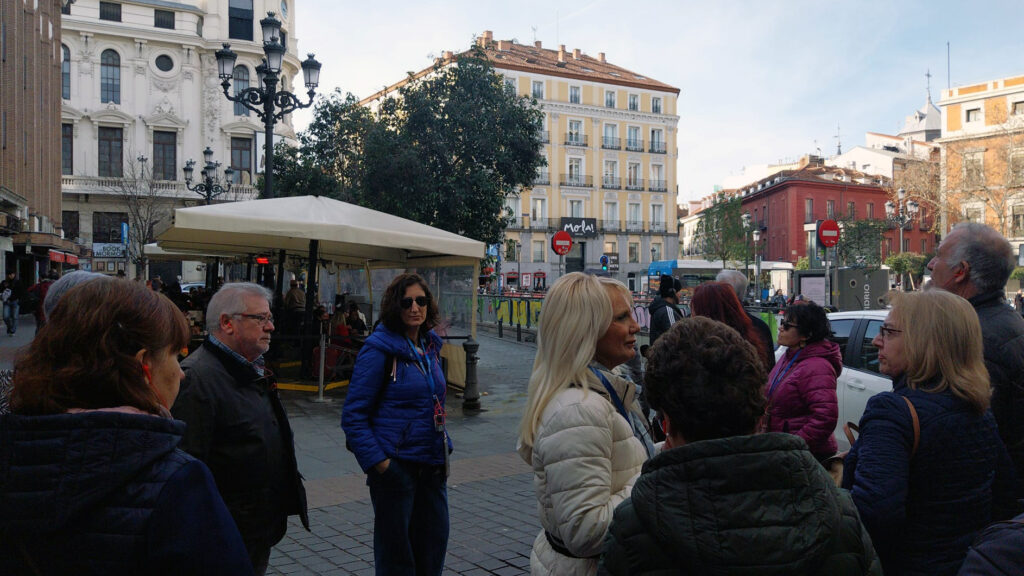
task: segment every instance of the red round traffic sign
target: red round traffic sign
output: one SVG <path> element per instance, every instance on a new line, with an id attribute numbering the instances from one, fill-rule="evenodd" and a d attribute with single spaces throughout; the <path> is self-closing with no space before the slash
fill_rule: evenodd
<path id="1" fill-rule="evenodd" d="M 840 229 L 838 223 L 834 220 L 829 219 L 821 222 L 818 231 L 818 238 L 822 245 L 826 247 L 833 247 L 837 245 L 840 237 Z"/>
<path id="2" fill-rule="evenodd" d="M 551 243 L 552 248 L 555 253 L 560 255 L 564 255 L 568 254 L 572 247 L 573 242 L 569 233 L 563 230 L 555 233 L 552 238 Z"/>

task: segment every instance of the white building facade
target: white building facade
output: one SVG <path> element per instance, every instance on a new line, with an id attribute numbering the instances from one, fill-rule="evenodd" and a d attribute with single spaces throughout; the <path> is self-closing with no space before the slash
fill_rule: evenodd
<path id="1" fill-rule="evenodd" d="M 257 198 L 256 177 L 262 170 L 263 124 L 257 115 L 227 100 L 218 77 L 215 53 L 226 42 L 239 55 L 230 90 L 234 93 L 257 84 L 256 67 L 263 59 L 262 38 L 259 21 L 271 10 L 282 23 L 282 42 L 286 47 L 279 89 L 304 94 L 294 26 L 294 0 L 215 0 L 187 2 L 156 0 L 109 1 L 79 0 L 64 11 L 62 46 L 62 165 L 63 227 L 65 235 L 93 249 L 92 261 L 82 261 L 82 268 L 112 274 L 123 271 L 130 277 L 137 273 L 125 249 L 124 224 L 129 221 L 125 190 L 141 186 L 165 202 L 156 230 L 169 226 L 172 208 L 205 203 L 204 197 L 187 189 L 182 169 L 191 158 L 202 168 L 204 148 L 211 148 L 223 184 L 223 168 L 235 170 L 235 183 L 230 192 L 217 198 L 216 202 Z M 188 262 L 176 269 L 184 282 L 200 280 L 203 275 L 197 262 Z M 275 125 L 275 140 L 296 138 L 289 116 Z"/>

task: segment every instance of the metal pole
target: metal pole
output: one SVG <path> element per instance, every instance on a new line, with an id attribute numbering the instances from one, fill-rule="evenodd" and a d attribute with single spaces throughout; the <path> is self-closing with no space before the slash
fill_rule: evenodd
<path id="1" fill-rule="evenodd" d="M 463 398 L 463 409 L 464 413 L 478 413 L 481 409 L 477 375 L 477 366 L 479 345 L 471 336 L 462 344 L 466 355 L 466 377 L 465 388 Z"/>
<path id="2" fill-rule="evenodd" d="M 310 365 L 312 358 L 312 343 L 309 338 L 309 334 L 313 326 L 314 321 L 313 314 L 318 294 L 317 278 L 318 272 L 318 240 L 314 239 L 309 241 L 308 267 L 306 291 L 306 308 L 304 312 L 304 322 L 300 332 L 301 368 L 302 377 L 307 377 L 311 376 Z"/>
<path id="3" fill-rule="evenodd" d="M 324 398 L 325 384 L 325 371 L 326 349 L 326 335 L 321 329 L 320 340 L 320 356 L 318 382 L 318 395 L 315 401 L 318 402 L 324 402 L 328 400 Z"/>
<path id="4" fill-rule="evenodd" d="M 275 121 L 274 114 L 274 103 L 276 92 L 276 87 L 278 80 L 277 75 L 268 73 L 265 79 L 265 85 L 266 96 L 264 104 L 265 153 L 264 182 L 264 198 L 270 199 L 274 198 L 273 177 L 273 129 Z"/>

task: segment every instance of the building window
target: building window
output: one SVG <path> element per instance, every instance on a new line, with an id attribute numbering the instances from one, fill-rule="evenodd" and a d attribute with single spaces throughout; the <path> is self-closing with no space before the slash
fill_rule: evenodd
<path id="1" fill-rule="evenodd" d="M 572 104 L 581 104 L 581 88 L 578 86 L 569 86 L 569 102 Z"/>
<path id="2" fill-rule="evenodd" d="M 73 175 L 73 124 L 61 124 L 62 151 L 62 175 Z"/>
<path id="3" fill-rule="evenodd" d="M 247 67 L 239 65 L 234 68 L 233 75 L 233 79 L 234 95 L 237 97 L 243 91 L 250 87 L 250 75 Z M 234 115 L 239 116 L 249 116 L 250 110 L 241 103 L 237 102 L 234 105 Z"/>
<path id="4" fill-rule="evenodd" d="M 616 91 L 605 91 L 605 106 L 609 108 L 616 108 Z"/>
<path id="5" fill-rule="evenodd" d="M 152 177 L 156 180 L 176 180 L 176 143 L 177 133 L 168 131 L 155 131 L 153 134 L 153 166 Z"/>
<path id="6" fill-rule="evenodd" d="M 1010 185 L 1016 187 L 1024 186 L 1024 150 L 1013 150 L 1010 154 L 1009 168 L 1010 172 L 1008 180 Z"/>
<path id="7" fill-rule="evenodd" d="M 856 220 L 856 211 L 855 202 L 849 201 L 847 207 L 847 215 L 848 219 L 852 220 Z"/>
<path id="8" fill-rule="evenodd" d="M 174 62 L 172 58 L 166 54 L 158 55 L 155 61 L 155 65 L 159 70 L 164 72 L 168 72 L 172 70 L 174 66 Z"/>
<path id="9" fill-rule="evenodd" d="M 532 85 L 532 90 L 531 94 L 534 99 L 544 99 L 544 81 L 533 81 L 531 87 Z"/>
<path id="10" fill-rule="evenodd" d="M 651 208 L 652 211 L 651 222 L 654 225 L 663 225 L 665 220 L 664 219 L 664 205 L 652 205 Z"/>
<path id="11" fill-rule="evenodd" d="M 544 262 L 546 253 L 544 241 L 538 241 L 536 240 L 532 242 L 533 249 L 532 262 Z"/>
<path id="12" fill-rule="evenodd" d="M 252 138 L 237 138 L 233 137 L 231 140 L 231 168 L 238 173 L 237 182 L 244 184 L 249 184 L 252 180 Z"/>
<path id="13" fill-rule="evenodd" d="M 70 88 L 71 84 L 70 73 L 70 52 L 67 46 L 62 44 L 62 61 L 61 65 L 62 85 L 62 98 L 66 100 L 70 98 Z"/>
<path id="14" fill-rule="evenodd" d="M 531 222 L 536 223 L 547 218 L 546 211 L 546 201 L 542 198 L 534 198 L 531 202 Z"/>
<path id="15" fill-rule="evenodd" d="M 1012 208 L 1012 236 L 1017 237 L 1024 236 L 1024 205 L 1014 205 Z"/>
<path id="16" fill-rule="evenodd" d="M 606 149 L 621 149 L 617 132 L 618 124 L 604 124 L 604 135 L 602 143 L 602 147 Z"/>
<path id="17" fill-rule="evenodd" d="M 111 102 L 116 104 L 120 104 L 120 58 L 118 53 L 113 50 L 108 49 L 103 51 L 101 58 L 101 102 L 106 103 Z"/>
<path id="18" fill-rule="evenodd" d="M 123 177 L 123 128 L 100 127 L 98 133 L 98 176 L 103 177 Z"/>
<path id="19" fill-rule="evenodd" d="M 809 223 L 814 221 L 813 202 L 813 198 L 806 198 L 805 201 L 805 223 Z"/>
<path id="20" fill-rule="evenodd" d="M 569 200 L 569 216 L 575 218 L 584 218 L 583 201 L 581 200 L 574 200 Z"/>
<path id="21" fill-rule="evenodd" d="M 628 206 L 627 220 L 627 224 L 630 225 L 635 226 L 642 223 L 641 210 L 641 205 L 638 203 L 629 203 Z"/>
<path id="22" fill-rule="evenodd" d="M 835 219 L 835 201 L 831 199 L 826 201 L 826 218 L 831 219 Z"/>
<path id="23" fill-rule="evenodd" d="M 617 253 L 617 242 L 613 241 L 605 241 L 604 244 L 604 254 L 612 254 Z"/>
<path id="24" fill-rule="evenodd" d="M 629 126 L 627 129 L 627 140 L 626 149 L 632 151 L 642 151 L 643 147 L 643 143 L 640 134 L 640 127 L 634 126 Z"/>
<path id="25" fill-rule="evenodd" d="M 154 11 L 154 25 L 156 28 L 171 29 L 175 29 L 175 13 L 172 11 L 156 9 Z"/>
<path id="26" fill-rule="evenodd" d="M 229 38 L 235 39 L 252 41 L 254 28 L 253 21 L 253 0 L 229 0 Z"/>
<path id="27" fill-rule="evenodd" d="M 62 227 L 66 238 L 73 240 L 80 237 L 80 213 L 77 211 L 70 211 L 66 210 L 62 212 Z"/>
<path id="28" fill-rule="evenodd" d="M 920 250 L 920 254 L 926 254 L 927 252 L 927 240 L 923 237 L 920 241 L 921 248 Z"/>
<path id="29" fill-rule="evenodd" d="M 981 120 L 981 108 L 974 108 L 966 110 L 966 122 L 975 122 Z"/>
<path id="30" fill-rule="evenodd" d="M 967 188 L 979 188 L 985 185 L 983 158 L 983 152 L 966 153 L 963 158 L 963 165 L 964 175 L 963 173 L 964 185 Z"/>
<path id="31" fill-rule="evenodd" d="M 618 206 L 617 202 L 606 202 L 604 205 L 604 219 L 610 226 L 614 223 L 614 229 L 617 229 L 618 222 Z"/>
<path id="32" fill-rule="evenodd" d="M 632 189 L 636 189 L 642 187 L 642 183 L 639 177 L 640 173 L 640 163 L 632 162 L 627 163 L 627 180 L 626 187 Z"/>
<path id="33" fill-rule="evenodd" d="M 513 78 L 507 78 L 507 76 L 504 80 L 504 84 L 507 91 L 513 94 L 516 94 L 516 80 Z"/>
<path id="34" fill-rule="evenodd" d="M 639 95 L 633 94 L 628 95 L 628 109 L 631 111 L 639 111 Z"/>
<path id="35" fill-rule="evenodd" d="M 639 263 L 639 243 L 635 242 L 628 242 L 628 263 Z"/>
<path id="36" fill-rule="evenodd" d="M 651 102 L 652 106 L 652 113 L 657 114 L 662 114 L 662 97 L 653 97 Z"/>
<path id="37" fill-rule="evenodd" d="M 908 237 L 903 239 L 903 243 L 902 250 L 904 252 L 909 252 L 910 250 L 910 238 Z"/>
<path id="38" fill-rule="evenodd" d="M 127 213 L 115 212 L 93 212 L 93 243 L 122 243 L 122 224 L 128 222 L 128 217 Z"/>
<path id="39" fill-rule="evenodd" d="M 570 120 L 568 123 L 569 132 L 568 133 L 567 144 L 572 145 L 580 146 L 584 145 L 583 132 L 583 123 L 579 120 Z"/>
<path id="40" fill-rule="evenodd" d="M 99 6 L 99 16 L 101 20 L 121 22 L 121 5 L 117 3 L 100 1 Z"/>
<path id="41" fill-rule="evenodd" d="M 874 204 L 870 202 L 868 203 L 867 204 L 867 219 L 874 219 Z"/>
<path id="42" fill-rule="evenodd" d="M 652 129 L 650 133 L 651 138 L 650 145 L 650 151 L 654 153 L 665 153 L 665 144 L 663 138 L 663 131 L 660 129 Z"/>
<path id="43" fill-rule="evenodd" d="M 1012 115 L 1024 115 L 1024 100 L 1019 102 L 1014 102 L 1012 106 Z"/>

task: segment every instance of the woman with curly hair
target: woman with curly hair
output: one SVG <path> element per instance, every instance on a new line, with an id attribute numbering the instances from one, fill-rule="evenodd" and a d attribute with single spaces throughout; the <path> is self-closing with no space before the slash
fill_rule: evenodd
<path id="1" fill-rule="evenodd" d="M 0 574 L 253 574 L 253 569 L 240 535 L 206 465 L 178 449 L 186 424 L 172 419 L 168 411 L 176 399 L 183 374 L 178 362 L 179 351 L 188 343 L 188 325 L 182 313 L 165 297 L 131 281 L 89 281 L 66 292 L 16 367 L 10 413 L 0 419 Z"/>
<path id="2" fill-rule="evenodd" d="M 758 352 L 759 356 L 767 370 L 774 366 L 773 346 L 771 342 L 765 342 L 754 326 L 749 316 L 744 309 L 732 286 L 724 282 L 708 282 L 698 286 L 694 291 L 690 304 L 693 315 L 707 317 L 725 324 L 736 330 L 744 339 L 752 344 Z"/>
<path id="3" fill-rule="evenodd" d="M 766 373 L 754 347 L 729 326 L 704 317 L 683 319 L 661 337 L 649 351 L 645 387 L 651 404 L 662 420 L 667 438 L 663 450 L 647 462 L 628 499 L 616 508 L 602 558 L 604 572 L 612 575 L 675 574 L 732 574 L 861 576 L 882 574 L 872 545 L 861 525 L 849 494 L 839 490 L 799 438 L 780 433 L 754 434 L 767 403 L 761 390 Z"/>

